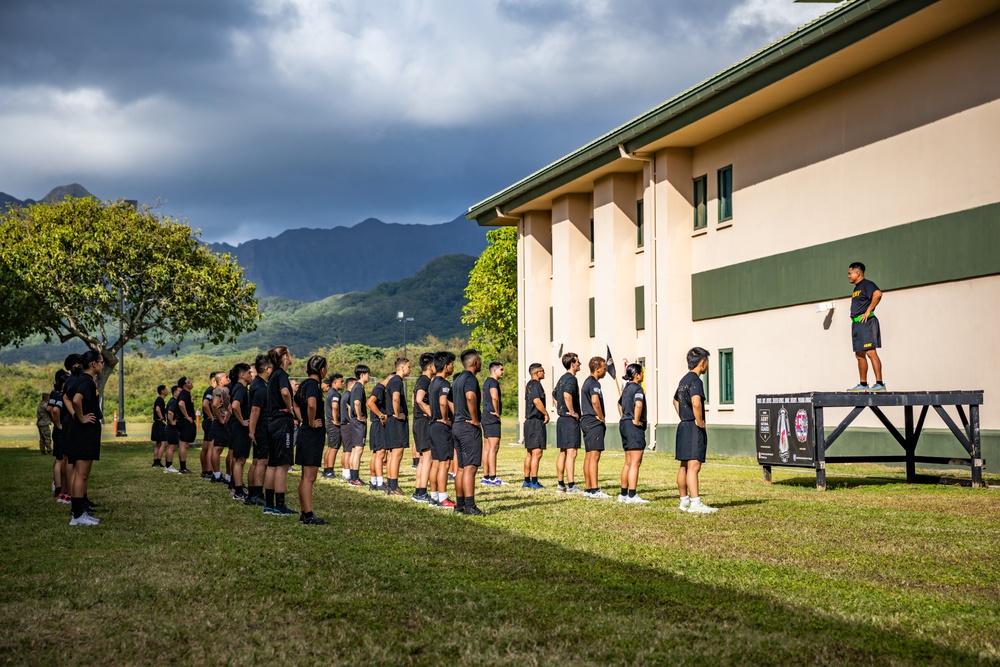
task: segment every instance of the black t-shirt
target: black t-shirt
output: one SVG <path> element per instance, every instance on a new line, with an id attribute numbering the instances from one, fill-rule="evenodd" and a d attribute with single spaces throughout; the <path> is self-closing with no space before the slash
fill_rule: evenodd
<path id="1" fill-rule="evenodd" d="M 695 416 L 693 411 L 692 396 L 700 396 L 704 405 L 705 397 L 703 383 L 699 376 L 693 372 L 690 371 L 683 376 L 675 393 L 673 398 L 678 402 L 678 410 L 680 421 L 695 421 Z"/>
<path id="2" fill-rule="evenodd" d="M 242 419 L 248 421 L 250 414 L 249 393 L 246 387 L 242 383 L 238 382 L 232 385 L 231 396 L 231 404 L 239 401 L 240 411 L 240 415 Z"/>
<path id="3" fill-rule="evenodd" d="M 473 421 L 473 417 L 470 413 L 468 403 L 467 393 L 472 392 L 475 396 L 475 421 L 480 421 L 481 417 L 480 407 L 482 398 L 478 379 L 470 370 L 463 370 L 455 380 L 452 387 L 452 399 L 454 403 L 454 421 L 459 422 Z"/>
<path id="4" fill-rule="evenodd" d="M 500 423 L 499 414 L 502 403 L 499 383 L 494 377 L 490 376 L 484 381 L 482 391 L 482 420 L 484 424 L 493 424 Z M 496 389 L 497 393 L 497 405 L 493 404 L 491 389 Z"/>
<path id="5" fill-rule="evenodd" d="M 602 392 L 600 382 L 591 375 L 588 375 L 584 381 L 582 389 L 581 414 L 585 416 L 597 417 L 592 401 L 593 395 L 598 397 L 602 415 L 606 417 L 605 406 Z"/>
<path id="6" fill-rule="evenodd" d="M 214 387 L 209 386 L 203 394 L 202 412 L 203 412 L 204 421 L 208 421 L 212 419 L 213 411 L 205 406 L 205 400 L 211 405 L 214 398 Z"/>
<path id="7" fill-rule="evenodd" d="M 386 415 L 387 409 L 386 407 L 387 399 L 386 387 L 381 383 L 376 383 L 372 391 L 372 396 L 374 399 L 374 403 L 379 412 Z"/>
<path id="8" fill-rule="evenodd" d="M 429 406 L 429 390 L 431 379 L 424 375 L 420 375 L 415 382 L 413 403 L 414 419 L 423 418 L 428 418 L 422 409 L 418 406 L 417 395 L 421 389 L 425 392 L 421 403 Z"/>
<path id="9" fill-rule="evenodd" d="M 72 403 L 77 387 L 82 375 L 70 375 L 65 378 L 64 387 L 64 403 Z"/>
<path id="10" fill-rule="evenodd" d="M 646 428 L 646 413 L 648 412 L 642 387 L 639 383 L 633 382 L 628 382 L 623 390 L 619 403 L 622 408 L 622 419 L 630 422 L 634 420 L 635 416 L 635 403 L 640 400 L 643 404 L 643 408 L 640 423 L 641 428 Z"/>
<path id="11" fill-rule="evenodd" d="M 176 413 L 178 419 L 180 423 L 185 423 L 186 421 L 183 414 L 180 410 L 179 405 L 183 401 L 188 414 L 191 423 L 193 423 L 195 415 L 194 414 L 194 409 L 190 392 L 182 389 L 178 395 L 177 399 L 178 405 L 178 409 Z"/>
<path id="12" fill-rule="evenodd" d="M 440 407 L 440 396 L 446 396 L 451 402 L 451 385 L 447 380 L 439 376 L 435 376 L 431 381 L 429 386 L 428 393 L 431 412 L 431 419 L 436 421 L 444 418 Z"/>
<path id="13" fill-rule="evenodd" d="M 331 387 L 327 394 L 325 401 L 325 422 L 327 426 L 332 425 L 337 421 L 343 419 L 340 415 L 340 404 L 341 396 L 339 391 Z M 338 419 L 333 419 L 335 414 Z"/>
<path id="14" fill-rule="evenodd" d="M 286 389 L 291 396 L 292 394 L 288 373 L 280 367 L 274 369 L 268 381 L 267 388 L 267 412 L 269 420 L 293 419 L 293 415 L 286 411 L 287 406 L 282 394 L 282 389 Z"/>
<path id="15" fill-rule="evenodd" d="M 852 295 L 850 314 L 851 319 L 862 315 L 869 309 L 874 293 L 879 290 L 876 284 L 869 279 L 863 279 L 855 285 Z"/>
<path id="16" fill-rule="evenodd" d="M 353 386 L 350 393 L 350 407 L 352 415 L 356 419 L 363 417 L 367 418 L 367 411 L 366 402 L 367 398 L 364 387 L 360 381 L 358 381 Z M 361 411 L 360 414 L 356 414 L 355 403 L 356 401 L 360 402 Z"/>
<path id="17" fill-rule="evenodd" d="M 341 424 L 347 424 L 353 414 L 353 405 L 351 401 L 350 392 L 346 389 L 340 397 L 340 401 L 339 405 Z"/>
<path id="18" fill-rule="evenodd" d="M 154 400 L 153 415 L 153 421 L 162 421 L 165 417 L 166 406 L 163 398 L 159 396 Z M 157 412 L 157 408 L 159 408 L 159 413 Z"/>
<path id="19" fill-rule="evenodd" d="M 76 392 L 82 396 L 82 415 L 93 413 L 97 422 L 103 421 L 103 415 L 100 404 L 100 396 L 95 382 L 91 376 L 87 374 L 81 375 L 76 387 Z"/>
<path id="20" fill-rule="evenodd" d="M 59 423 L 65 425 L 66 421 L 68 418 L 68 413 L 64 406 L 64 396 L 63 392 L 54 389 L 50 394 L 48 405 L 51 408 L 57 408 L 60 410 Z"/>
<path id="21" fill-rule="evenodd" d="M 325 423 L 323 405 L 323 395 L 319 382 L 314 378 L 306 378 L 299 387 L 301 399 L 301 403 L 299 407 L 302 419 L 302 428 L 317 431 L 325 431 Z M 316 418 L 324 423 L 318 427 L 314 427 L 309 419 L 308 410 L 308 398 L 314 398 L 316 402 Z"/>
<path id="22" fill-rule="evenodd" d="M 166 413 L 173 414 L 175 421 L 175 426 L 179 418 L 180 420 L 180 415 L 179 410 L 177 406 L 177 398 L 172 397 L 167 401 L 166 408 Z M 169 425 L 169 416 L 166 421 Z"/>
<path id="23" fill-rule="evenodd" d="M 399 393 L 399 399 L 400 411 L 403 416 L 408 416 L 408 409 L 407 400 L 405 392 L 405 385 L 402 378 L 398 375 L 394 374 L 390 377 L 386 386 L 387 404 L 387 409 L 390 415 L 394 414 L 393 397 L 394 393 Z"/>
<path id="24" fill-rule="evenodd" d="M 260 412 L 258 418 L 258 428 L 267 423 L 267 383 L 259 376 L 253 380 L 248 390 L 250 405 L 250 409 L 247 410 L 245 416 L 248 421 L 253 407 L 259 408 Z"/>
<path id="25" fill-rule="evenodd" d="M 570 393 L 572 401 L 572 412 L 579 415 L 580 413 L 580 401 L 579 386 L 575 377 L 572 373 L 566 372 L 558 381 L 555 388 L 555 396 L 558 416 L 566 416 L 571 412 L 565 403 L 564 398 L 564 393 Z"/>
<path id="26" fill-rule="evenodd" d="M 534 403 L 535 398 L 540 398 L 544 408 L 545 404 L 545 396 L 543 388 L 540 382 L 536 380 L 531 380 L 526 384 L 525 391 L 526 411 L 525 415 L 526 419 L 544 419 L 544 413 L 538 410 Z"/>

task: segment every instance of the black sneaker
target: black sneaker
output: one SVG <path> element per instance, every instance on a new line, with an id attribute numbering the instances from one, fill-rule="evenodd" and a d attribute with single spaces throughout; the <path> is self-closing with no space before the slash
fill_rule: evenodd
<path id="1" fill-rule="evenodd" d="M 250 504 L 254 506 L 259 506 L 263 507 L 266 506 L 266 501 L 264 497 L 259 495 L 249 499 L 251 500 Z"/>
<path id="2" fill-rule="evenodd" d="M 151 467 L 154 468 L 163 468 L 163 467 L 162 463 L 154 462 Z"/>
<path id="3" fill-rule="evenodd" d="M 327 525 L 327 522 L 321 518 L 315 515 L 308 517 L 303 516 L 305 515 L 300 515 L 300 523 L 307 525 Z"/>
<path id="4" fill-rule="evenodd" d="M 369 490 L 374 492 L 375 491 L 379 490 L 379 488 L 374 482 L 370 482 L 369 485 Z"/>
<path id="5" fill-rule="evenodd" d="M 234 500 L 239 501 L 243 501 L 247 500 L 247 496 L 244 493 L 240 492 L 239 493 L 235 493 L 232 497 Z"/>
<path id="6" fill-rule="evenodd" d="M 200 474 L 200 478 L 207 479 L 213 479 L 213 476 L 211 472 L 204 471 Z"/>
<path id="7" fill-rule="evenodd" d="M 485 516 L 485 512 L 484 512 L 478 507 L 473 505 L 472 507 L 466 507 L 464 511 L 464 515 L 475 516 Z"/>
<path id="8" fill-rule="evenodd" d="M 187 469 L 184 469 L 179 471 L 180 474 L 187 475 L 191 475 L 195 474 L 191 470 Z"/>

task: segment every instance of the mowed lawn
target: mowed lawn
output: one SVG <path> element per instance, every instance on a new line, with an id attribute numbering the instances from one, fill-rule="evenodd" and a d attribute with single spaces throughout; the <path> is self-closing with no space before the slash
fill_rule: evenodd
<path id="1" fill-rule="evenodd" d="M 315 508 L 331 525 L 307 528 L 293 518 L 267 517 L 231 500 L 223 486 L 150 470 L 150 447 L 138 440 L 106 444 L 93 473 L 90 497 L 101 505 L 97 527 L 69 527 L 68 510 L 49 495 L 50 459 L 39 456 L 35 440 L 0 439 L 2 565 L 0 569 L 0 663 L 53 665 L 166 664 L 285 665 L 294 664 L 413 665 L 802 665 L 991 664 L 1000 662 L 1000 491 L 902 483 L 900 471 L 874 466 L 831 466 L 828 492 L 817 492 L 807 471 L 776 470 L 776 484 L 766 486 L 751 459 L 710 458 L 703 472 L 703 498 L 722 510 L 714 516 L 678 512 L 673 455 L 647 454 L 640 476 L 640 494 L 654 502 L 640 506 L 556 495 L 552 449 L 542 459 L 544 491 L 520 489 L 522 449 L 502 446 L 500 471 L 509 487 L 476 487 L 486 518 L 463 517 L 328 481 L 317 484 Z M 602 487 L 615 494 L 623 454 L 608 451 L 602 462 Z M 413 472 L 407 467 L 400 484 L 412 493 Z M 297 508 L 295 475 L 290 478 L 289 506 Z M 189 458 L 198 472 L 198 449 Z M 367 481 L 367 452 L 361 474 Z"/>

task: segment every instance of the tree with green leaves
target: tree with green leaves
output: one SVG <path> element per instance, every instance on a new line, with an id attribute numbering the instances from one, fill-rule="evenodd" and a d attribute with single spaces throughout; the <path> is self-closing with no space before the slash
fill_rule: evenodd
<path id="1" fill-rule="evenodd" d="M 472 339 L 475 344 L 498 352 L 517 346 L 517 228 L 512 226 L 495 228 L 487 233 L 487 246 L 479 257 L 469 276 L 469 282 L 464 293 L 469 302 L 463 308 L 462 323 L 473 325 Z"/>
<path id="2" fill-rule="evenodd" d="M 127 201 L 101 202 L 95 198 L 67 198 L 62 202 L 9 209 L 0 216 L 0 321 L 0 345 L 21 345 L 29 336 L 40 334 L 48 342 L 78 340 L 102 355 L 105 365 L 98 383 L 100 392 L 117 364 L 117 354 L 131 341 L 178 345 L 187 335 L 202 334 L 210 343 L 235 342 L 237 335 L 255 329 L 260 316 L 254 296 L 255 286 L 244 279 L 243 271 L 230 256 L 214 253 L 197 239 L 197 234 L 186 224 L 158 215 L 148 206 L 137 208 Z"/>

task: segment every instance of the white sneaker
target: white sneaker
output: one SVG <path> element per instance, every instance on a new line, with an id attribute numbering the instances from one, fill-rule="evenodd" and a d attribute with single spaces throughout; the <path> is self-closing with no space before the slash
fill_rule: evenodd
<path id="1" fill-rule="evenodd" d="M 562 485 L 557 485 L 556 490 L 557 493 L 566 493 L 568 488 Z"/>
<path id="2" fill-rule="evenodd" d="M 500 486 L 506 484 L 498 477 L 496 477 L 493 482 L 494 487 L 495 486 Z"/>
<path id="3" fill-rule="evenodd" d="M 617 497 L 617 502 L 622 503 L 627 503 L 630 501 L 629 500 L 628 496 L 619 494 Z"/>
<path id="4" fill-rule="evenodd" d="M 699 500 L 695 501 L 692 501 L 687 511 L 690 513 L 697 513 L 708 514 L 718 512 L 717 508 L 710 507 Z"/>
<path id="5" fill-rule="evenodd" d="M 72 518 L 69 524 L 70 526 L 87 525 L 99 525 L 99 520 L 87 513 L 83 513 L 80 517 L 76 518 Z"/>
<path id="6" fill-rule="evenodd" d="M 597 499 L 598 497 L 597 492 L 593 492 L 587 491 L 588 492 L 584 492 L 584 498 L 589 499 Z"/>
<path id="7" fill-rule="evenodd" d="M 608 494 L 605 493 L 601 490 L 599 490 L 595 492 L 594 497 L 595 497 L 599 499 L 607 499 L 612 497 Z"/>
<path id="8" fill-rule="evenodd" d="M 629 497 L 626 502 L 630 504 L 648 504 L 651 502 L 644 499 L 637 495 Z"/>
<path id="9" fill-rule="evenodd" d="M 681 500 L 679 504 L 678 509 L 682 511 L 688 511 L 690 507 L 691 503 L 690 498 L 686 498 L 688 499 Z"/>
<path id="10" fill-rule="evenodd" d="M 566 491 L 567 494 L 584 494 L 585 492 L 583 489 L 577 486 L 568 487 Z"/>
<path id="11" fill-rule="evenodd" d="M 179 473 L 180 471 L 176 468 L 171 465 L 164 468 L 164 473 Z"/>

